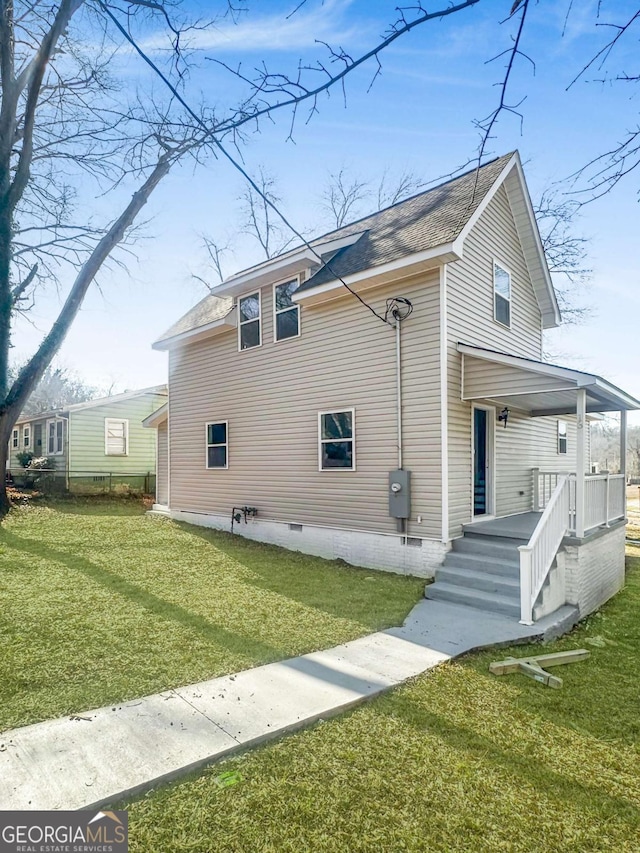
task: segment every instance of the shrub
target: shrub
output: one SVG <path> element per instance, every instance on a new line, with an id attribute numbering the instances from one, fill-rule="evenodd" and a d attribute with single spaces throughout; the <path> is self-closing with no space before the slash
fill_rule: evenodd
<path id="1" fill-rule="evenodd" d="M 20 466 L 24 468 L 29 468 L 30 464 L 34 457 L 34 454 L 30 451 L 21 451 L 16 454 L 16 458 Z"/>

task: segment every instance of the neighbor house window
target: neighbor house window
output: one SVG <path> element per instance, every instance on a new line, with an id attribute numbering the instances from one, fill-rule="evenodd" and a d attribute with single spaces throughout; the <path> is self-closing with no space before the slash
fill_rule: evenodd
<path id="1" fill-rule="evenodd" d="M 128 441 L 129 421 L 125 419 L 117 419 L 105 418 L 105 455 L 116 456 L 123 456 L 128 455 Z"/>
<path id="2" fill-rule="evenodd" d="M 558 419 L 557 426 L 557 436 L 558 454 L 567 454 L 567 422 Z"/>
<path id="3" fill-rule="evenodd" d="M 288 282 L 274 285 L 275 339 L 277 341 L 299 336 L 300 332 L 300 308 L 292 299 L 293 294 L 299 286 L 298 278 Z"/>
<path id="4" fill-rule="evenodd" d="M 47 421 L 47 455 L 59 455 L 63 453 L 64 420 L 59 419 Z"/>
<path id="5" fill-rule="evenodd" d="M 494 261 L 493 270 L 494 292 L 494 319 L 498 322 L 508 327 L 511 325 L 511 275 L 501 266 Z"/>
<path id="6" fill-rule="evenodd" d="M 355 470 L 355 448 L 354 409 L 319 413 L 319 464 L 320 470 L 336 469 Z"/>
<path id="7" fill-rule="evenodd" d="M 261 305 L 260 292 L 255 293 L 239 299 L 239 345 L 241 350 L 255 347 L 261 345 Z"/>
<path id="8" fill-rule="evenodd" d="M 29 425 L 25 425 L 23 428 L 23 444 L 24 448 L 29 448 L 31 441 L 31 429 Z"/>
<path id="9" fill-rule="evenodd" d="M 18 429 L 14 429 L 12 433 L 12 447 L 14 448 L 18 448 L 19 446 L 19 431 Z"/>
<path id="10" fill-rule="evenodd" d="M 206 468 L 228 468 L 228 422 L 224 422 L 210 423 L 206 424 Z"/>

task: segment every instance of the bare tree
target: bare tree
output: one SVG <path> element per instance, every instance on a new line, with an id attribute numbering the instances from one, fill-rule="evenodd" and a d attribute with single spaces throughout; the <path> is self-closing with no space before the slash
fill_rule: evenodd
<path id="1" fill-rule="evenodd" d="M 63 408 L 67 405 L 84 402 L 94 399 L 101 394 L 99 389 L 86 383 L 76 374 L 65 367 L 49 365 L 45 371 L 40 381 L 28 399 L 22 411 L 21 415 L 31 415 L 46 411 Z M 20 366 L 11 368 L 9 376 L 10 381 L 14 381 L 20 371 Z"/>
<path id="2" fill-rule="evenodd" d="M 356 219 L 364 201 L 371 196 L 371 187 L 370 182 L 348 174 L 346 168 L 342 167 L 337 173 L 330 173 L 325 187 L 321 194 L 321 208 L 330 216 L 332 227 L 337 229 Z"/>
<path id="3" fill-rule="evenodd" d="M 241 214 L 243 221 L 242 232 L 254 239 L 258 242 L 264 255 L 268 259 L 284 251 L 294 238 L 291 234 L 287 234 L 282 222 L 275 211 L 282 200 L 276 190 L 276 179 L 261 165 L 255 180 L 257 187 L 246 185 L 240 197 L 241 205 Z"/>

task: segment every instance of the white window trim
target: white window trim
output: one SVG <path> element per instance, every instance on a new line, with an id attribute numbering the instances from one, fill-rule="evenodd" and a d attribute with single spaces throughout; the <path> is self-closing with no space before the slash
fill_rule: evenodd
<path id="1" fill-rule="evenodd" d="M 217 421 L 207 421 L 205 424 L 205 468 L 208 470 L 227 470 L 229 467 L 229 424 L 228 420 L 219 420 Z M 222 447 L 223 445 L 226 449 L 226 464 L 223 466 L 210 466 L 208 463 L 208 451 L 209 447 Z M 208 427 L 215 424 L 225 424 L 225 428 L 226 442 L 223 444 L 209 444 L 208 439 Z"/>
<path id="2" fill-rule="evenodd" d="M 237 306 L 238 346 L 238 352 L 244 352 L 256 349 L 262 346 L 263 342 L 263 329 L 262 306 L 262 293 L 260 287 L 247 292 L 237 298 Z M 252 347 L 242 348 L 241 341 L 241 332 L 242 326 L 254 321 L 257 319 L 259 322 L 259 343 Z M 258 294 L 259 306 L 259 317 L 252 320 L 241 321 L 240 303 L 243 299 Z"/>
<path id="3" fill-rule="evenodd" d="M 494 322 L 504 328 L 511 329 L 512 325 L 512 315 L 513 303 L 512 299 L 513 291 L 513 277 L 511 272 L 507 266 L 501 261 L 494 257 L 492 260 L 492 273 L 491 277 L 492 285 L 493 313 Z M 509 277 L 509 299 L 507 300 L 509 304 L 509 322 L 507 325 L 497 318 L 496 313 L 496 295 L 499 295 L 502 299 L 506 299 L 501 294 L 497 294 L 495 282 L 495 267 L 497 264 L 503 271 L 507 273 Z"/>
<path id="4" fill-rule="evenodd" d="M 12 450 L 20 450 L 20 429 L 17 427 L 12 430 L 12 435 L 11 444 Z"/>
<path id="5" fill-rule="evenodd" d="M 105 418 L 104 432 L 105 442 L 105 456 L 122 457 L 129 455 L 129 419 L 119 418 Z M 110 423 L 124 423 L 125 427 L 124 429 L 125 449 L 125 453 L 117 453 L 109 452 L 108 445 L 108 427 Z"/>
<path id="6" fill-rule="evenodd" d="M 318 412 L 318 470 L 321 472 L 352 472 L 356 471 L 356 429 L 355 408 L 351 407 L 337 407 L 329 410 L 325 410 Z M 352 444 L 352 467 L 338 467 L 324 468 L 322 465 L 322 445 L 325 443 L 331 443 L 342 440 L 340 439 L 322 439 L 322 415 L 341 413 L 350 411 L 352 423 L 352 434 L 351 439 L 343 439 L 343 441 L 351 440 Z"/>
<path id="7" fill-rule="evenodd" d="M 65 419 L 59 418 L 46 420 L 46 436 L 45 440 L 46 452 L 45 456 L 60 456 L 64 454 L 65 432 Z M 62 423 L 62 446 L 60 450 L 49 451 L 49 438 L 50 424 L 56 424 L 54 435 L 57 444 L 57 423 Z"/>
<path id="8" fill-rule="evenodd" d="M 32 442 L 32 429 L 31 424 L 24 424 L 22 430 L 23 428 L 23 438 L 22 445 L 23 449 L 30 449 Z"/>
<path id="9" fill-rule="evenodd" d="M 274 284 L 272 291 L 273 313 L 273 337 L 274 343 L 279 343 L 294 340 L 301 336 L 301 307 L 299 303 L 295 303 L 289 308 L 277 310 L 276 305 L 276 288 L 282 284 L 286 284 L 294 280 L 298 280 L 298 288 L 301 283 L 301 276 L 299 275 L 284 279 Z M 298 334 L 281 339 L 277 337 L 277 322 L 276 318 L 278 314 L 284 313 L 297 309 L 298 319 Z"/>
<path id="10" fill-rule="evenodd" d="M 568 422 L 558 418 L 557 423 L 557 454 L 565 456 L 568 455 Z M 563 452 L 560 448 L 560 443 L 562 437 L 565 442 L 565 449 Z M 560 423 L 564 424 L 565 430 L 563 437 L 561 436 L 560 429 Z"/>

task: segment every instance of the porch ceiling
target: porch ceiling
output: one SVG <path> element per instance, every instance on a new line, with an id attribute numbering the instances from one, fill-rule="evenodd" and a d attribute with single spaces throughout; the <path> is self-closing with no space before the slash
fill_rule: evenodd
<path id="1" fill-rule="evenodd" d="M 555 365 L 515 356 L 458 342 L 458 350 L 462 355 L 462 399 L 467 400 L 493 400 L 501 405 L 526 412 L 532 417 L 576 413 L 577 393 L 580 388 L 586 390 L 586 412 L 602 412 L 640 409 L 640 402 L 599 376 Z"/>

